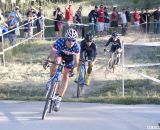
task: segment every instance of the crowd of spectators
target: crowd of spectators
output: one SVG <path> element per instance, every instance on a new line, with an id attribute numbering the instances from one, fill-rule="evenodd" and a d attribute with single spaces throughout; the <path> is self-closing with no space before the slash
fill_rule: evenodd
<path id="1" fill-rule="evenodd" d="M 154 23 L 153 29 L 153 33 L 158 34 L 160 21 L 160 9 L 158 6 L 155 11 L 150 11 L 150 9 L 148 8 L 142 8 L 140 13 L 136 7 L 132 12 L 130 7 L 123 8 L 122 10 L 119 10 L 118 7 L 113 7 L 112 11 L 110 13 L 108 7 L 109 6 L 99 5 L 95 5 L 94 9 L 90 10 L 88 13 L 88 22 L 89 23 L 83 24 L 84 23 L 83 18 L 83 8 L 81 5 L 77 10 L 73 10 L 72 4 L 68 4 L 65 8 L 65 12 L 60 11 L 62 10 L 58 7 L 54 10 L 52 14 L 52 18 L 54 21 L 54 28 L 55 36 L 57 37 L 61 37 L 64 28 L 66 26 L 68 27 L 74 25 L 72 24 L 76 24 L 76 29 L 79 33 L 80 35 L 81 33 L 83 38 L 84 34 L 84 28 L 86 24 L 88 25 L 90 31 L 92 31 L 93 35 L 101 36 L 105 35 L 114 31 L 117 31 L 119 26 L 121 26 L 121 32 L 122 36 L 127 34 L 127 30 L 132 27 L 136 30 L 138 30 L 144 33 L 148 33 L 148 35 L 151 31 L 151 27 L 150 29 L 151 24 L 150 22 Z M 17 44 L 16 43 L 16 37 L 21 34 L 20 33 L 19 28 L 20 23 L 25 25 L 24 26 L 24 37 L 27 38 L 33 35 L 33 25 L 37 27 L 38 37 L 42 37 L 43 34 L 42 31 L 45 25 L 44 24 L 43 18 L 45 14 L 44 15 L 44 10 L 41 6 L 37 9 L 33 8 L 34 7 L 29 7 L 25 16 L 20 13 L 20 7 L 16 6 L 14 11 L 10 12 L 8 16 L 4 18 L 0 9 L 0 43 L 2 42 L 2 34 L 8 31 L 8 32 L 7 36 L 9 40 L 11 45 Z M 0 44 L 0 48 L 2 48 L 2 45 Z M 64 25 L 65 22 L 65 26 Z"/>

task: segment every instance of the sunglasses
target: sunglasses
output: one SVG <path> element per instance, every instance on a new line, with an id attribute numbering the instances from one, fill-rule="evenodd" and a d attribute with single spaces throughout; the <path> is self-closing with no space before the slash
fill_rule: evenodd
<path id="1" fill-rule="evenodd" d="M 74 39 L 66 39 L 70 42 L 76 43 L 75 42 L 77 41 Z"/>

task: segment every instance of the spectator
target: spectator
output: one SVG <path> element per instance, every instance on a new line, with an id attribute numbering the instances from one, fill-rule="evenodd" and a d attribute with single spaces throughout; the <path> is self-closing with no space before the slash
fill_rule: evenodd
<path id="1" fill-rule="evenodd" d="M 91 10 L 89 14 L 88 13 L 89 23 L 89 27 L 93 35 L 95 36 L 97 28 L 96 29 L 97 24 L 98 12 L 98 7 L 99 6 L 95 5 L 95 9 Z"/>
<path id="2" fill-rule="evenodd" d="M 104 15 L 105 29 L 108 33 L 109 32 L 110 22 L 110 18 L 109 14 L 108 9 L 107 7 L 104 7 Z"/>
<path id="3" fill-rule="evenodd" d="M 65 18 L 67 22 L 67 23 L 69 27 L 72 23 L 73 25 L 73 13 L 72 4 L 70 4 L 66 6 L 65 14 Z"/>
<path id="4" fill-rule="evenodd" d="M 139 15 L 140 15 L 140 27 L 142 32 L 145 32 L 145 17 L 144 13 L 145 9 L 143 8 L 142 7 L 141 12 Z"/>
<path id="5" fill-rule="evenodd" d="M 127 23 L 127 27 L 130 27 L 131 23 L 131 15 L 130 10 L 131 12 L 130 7 L 127 7 L 127 9 L 125 13 L 126 15 Z"/>
<path id="6" fill-rule="evenodd" d="M 15 8 L 15 11 L 11 12 L 8 17 L 9 19 L 10 17 L 10 15 L 14 15 L 14 21 L 16 24 L 17 29 L 16 30 L 16 35 L 19 36 L 20 34 L 19 25 L 21 21 L 22 23 L 22 14 L 21 16 L 19 8 L 17 5 Z"/>
<path id="7" fill-rule="evenodd" d="M 150 23 L 151 13 L 149 13 L 149 8 L 146 8 L 146 12 L 144 14 L 145 19 L 144 19 L 146 24 L 145 25 L 145 29 L 149 35 L 150 27 Z"/>
<path id="8" fill-rule="evenodd" d="M 32 34 L 32 25 L 33 21 L 32 23 L 33 18 L 32 13 L 30 10 L 28 13 L 27 20 L 24 21 L 24 37 L 27 38 L 31 36 Z"/>
<path id="9" fill-rule="evenodd" d="M 42 38 L 43 37 L 42 33 L 44 30 L 43 31 L 44 25 L 44 20 L 43 22 L 44 17 L 43 19 L 44 15 L 44 11 L 41 6 L 40 8 L 39 6 L 39 12 L 37 14 L 36 27 L 37 25 L 37 32 L 39 33 L 38 36 L 38 37 Z"/>
<path id="10" fill-rule="evenodd" d="M 159 26 L 160 22 L 159 24 L 160 20 L 160 7 L 157 7 L 156 11 L 153 12 L 154 20 L 154 33 L 157 34 L 158 34 Z"/>
<path id="11" fill-rule="evenodd" d="M 113 7 L 113 10 L 110 17 L 111 24 L 112 32 L 117 31 L 118 25 L 118 8 L 117 7 Z"/>
<path id="12" fill-rule="evenodd" d="M 0 8 L 0 15 L 1 21 L 5 21 L 4 16 L 3 17 L 2 12 Z"/>
<path id="13" fill-rule="evenodd" d="M 122 12 L 120 15 L 121 19 L 122 31 L 122 36 L 126 35 L 126 31 L 127 21 L 125 12 L 126 12 L 124 8 L 123 7 Z"/>
<path id="14" fill-rule="evenodd" d="M 10 32 L 8 33 L 8 37 L 11 45 L 12 45 L 16 44 L 16 40 L 15 29 L 17 27 L 17 23 L 15 22 L 14 17 L 15 15 L 14 14 L 10 14 L 9 17 L 9 19 L 7 23 L 8 23 L 8 29 Z M 11 31 L 11 30 L 12 30 L 13 31 Z"/>
<path id="15" fill-rule="evenodd" d="M 33 19 L 36 19 L 37 17 L 37 12 L 38 12 L 35 8 L 31 6 L 28 10 L 26 14 L 28 18 L 29 15 L 32 16 Z M 31 13 L 32 11 L 32 15 Z"/>
<path id="16" fill-rule="evenodd" d="M 135 8 L 133 15 L 134 23 L 136 31 L 137 30 L 139 30 L 140 22 L 140 16 L 137 10 L 137 8 Z"/>
<path id="17" fill-rule="evenodd" d="M 2 16 L 0 12 L 0 51 L 2 51 L 2 34 L 8 31 L 7 30 L 8 25 L 5 23 L 3 15 Z"/>
<path id="18" fill-rule="evenodd" d="M 82 28 L 83 30 L 82 21 L 82 7 L 80 6 L 75 14 L 74 21 L 77 25 L 76 24 L 76 29 L 78 33 L 78 34 L 82 34 L 80 32 Z"/>
<path id="19" fill-rule="evenodd" d="M 55 20 L 54 23 L 55 27 L 55 31 L 56 37 L 62 37 L 63 24 L 62 21 L 64 17 L 62 12 L 61 11 L 59 7 L 53 12 L 53 19 Z"/>
<path id="20" fill-rule="evenodd" d="M 100 5 L 100 9 L 98 11 L 98 24 L 97 22 L 98 28 L 97 29 L 99 36 L 102 36 L 104 31 L 104 16 L 105 18 L 104 14 L 104 10 L 103 5 Z"/>

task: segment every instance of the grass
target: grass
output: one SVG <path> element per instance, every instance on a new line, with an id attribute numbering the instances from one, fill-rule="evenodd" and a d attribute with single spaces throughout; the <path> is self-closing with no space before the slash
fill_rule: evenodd
<path id="1" fill-rule="evenodd" d="M 43 61 L 46 57 L 50 49 L 50 45 L 54 42 L 52 41 L 40 41 L 34 40 L 27 44 L 23 44 L 19 46 L 14 49 L 9 51 L 5 54 L 7 61 L 7 68 L 3 68 L 3 70 L 6 69 L 3 73 L 0 73 L 0 82 L 1 80 L 0 89 L 0 99 L 13 100 L 44 100 L 45 90 L 45 84 L 48 78 L 48 72 L 44 72 L 41 65 Z M 138 79 L 137 77 L 133 79 L 130 76 L 128 73 L 125 82 L 125 97 L 122 97 L 121 80 L 112 79 L 112 80 L 107 79 L 102 81 L 96 81 L 94 86 L 101 86 L 100 88 L 90 92 L 85 98 L 65 98 L 64 101 L 79 102 L 86 102 L 103 103 L 126 104 L 160 104 L 160 85 L 154 83 L 148 80 Z M 155 54 L 159 54 L 159 48 L 148 48 L 147 51 L 143 51 L 140 47 L 140 52 L 132 56 L 133 60 L 132 63 L 137 61 L 137 57 L 139 63 L 143 61 L 144 63 L 144 59 L 149 59 L 150 62 L 159 62 L 159 59 L 155 57 Z M 93 9 L 95 4 L 100 4 L 95 0 L 79 3 L 74 5 L 74 10 L 76 10 L 81 3 L 84 7 L 83 11 L 85 18 L 84 17 L 86 23 L 87 19 L 88 11 L 89 10 Z M 154 68 L 149 70 L 148 68 L 140 70 L 147 74 L 152 74 L 155 76 L 160 77 L 159 70 Z M 121 3 L 120 7 L 125 7 L 127 2 L 123 0 L 116 0 L 115 3 Z M 99 48 L 103 48 L 105 41 L 99 40 L 101 41 L 96 41 Z M 52 29 L 46 31 L 46 36 L 52 36 Z M 103 4 L 114 5 L 108 0 L 104 1 L 103 0 Z M 99 58 L 103 55 L 102 49 L 98 50 Z M 50 21 L 46 21 L 46 25 L 54 23 Z M 64 8 L 65 5 L 59 5 L 59 6 Z M 48 12 L 48 16 L 51 16 L 50 12 L 52 11 Z M 10 45 L 7 42 L 6 47 Z M 131 5 L 134 3 L 130 3 Z M 129 0 L 126 1 L 130 2 Z M 104 61 L 101 62 L 104 63 Z"/>
<path id="2" fill-rule="evenodd" d="M 45 90 L 45 84 L 48 78 L 48 72 L 43 71 L 41 64 L 43 60 L 47 55 L 50 48 L 49 47 L 52 42 L 50 41 L 33 41 L 28 44 L 22 45 L 8 52 L 6 57 L 9 64 L 6 72 L 0 74 L 0 78 L 1 82 L 0 87 L 0 99 L 15 100 L 44 100 Z M 98 89 L 95 89 L 95 91 L 91 91 L 85 98 L 75 99 L 77 98 L 65 98 L 64 101 L 81 102 L 98 102 L 103 103 L 130 104 L 149 103 L 156 104 L 160 104 L 160 85 L 154 83 L 148 80 L 144 79 L 138 79 L 138 77 L 134 79 L 127 74 L 128 77 L 125 80 L 125 97 L 122 97 L 121 80 L 112 79 L 112 80 L 107 79 L 102 81 L 96 81 L 94 85 L 97 86 L 102 86 Z M 157 71 L 153 69 L 148 70 L 147 68 L 148 72 L 144 68 L 144 72 L 150 73 L 155 72 Z M 103 42 L 99 42 L 98 46 L 102 47 Z M 150 51 L 152 55 L 158 51 Z M 103 55 L 101 48 L 98 53 Z M 103 62 L 99 62 L 99 64 L 103 64 Z M 137 55 L 141 55 L 138 52 Z M 143 52 L 142 54 L 147 55 Z"/>

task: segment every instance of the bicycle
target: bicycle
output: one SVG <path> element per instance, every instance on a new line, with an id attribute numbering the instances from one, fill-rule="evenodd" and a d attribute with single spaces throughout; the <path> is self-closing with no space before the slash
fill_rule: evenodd
<path id="1" fill-rule="evenodd" d="M 120 61 L 120 57 L 119 57 L 117 52 L 112 52 L 111 55 L 111 57 L 107 62 L 105 73 L 105 77 L 106 77 L 108 70 L 112 70 L 114 74 L 115 67 L 119 62 Z M 104 52 L 106 56 L 106 51 L 109 52 L 111 51 L 104 49 Z"/>
<path id="2" fill-rule="evenodd" d="M 61 84 L 62 74 L 65 64 L 64 60 L 62 63 L 57 63 L 53 61 L 47 60 L 50 63 L 57 65 L 59 67 L 56 70 L 55 74 L 49 79 L 46 86 L 47 88 L 46 96 L 46 100 L 44 108 L 42 115 L 42 119 L 43 121 L 47 113 L 47 112 L 49 108 L 49 113 L 51 113 L 53 111 L 56 104 L 56 99 L 59 97 L 55 94 L 57 94 L 58 86 L 59 88 Z"/>
<path id="3" fill-rule="evenodd" d="M 77 87 L 77 98 L 78 98 L 82 95 L 82 91 L 85 84 L 86 86 L 86 72 L 87 74 L 86 69 L 86 62 L 90 62 L 91 60 L 80 59 L 80 63 L 81 61 L 79 68 L 78 74 Z"/>

